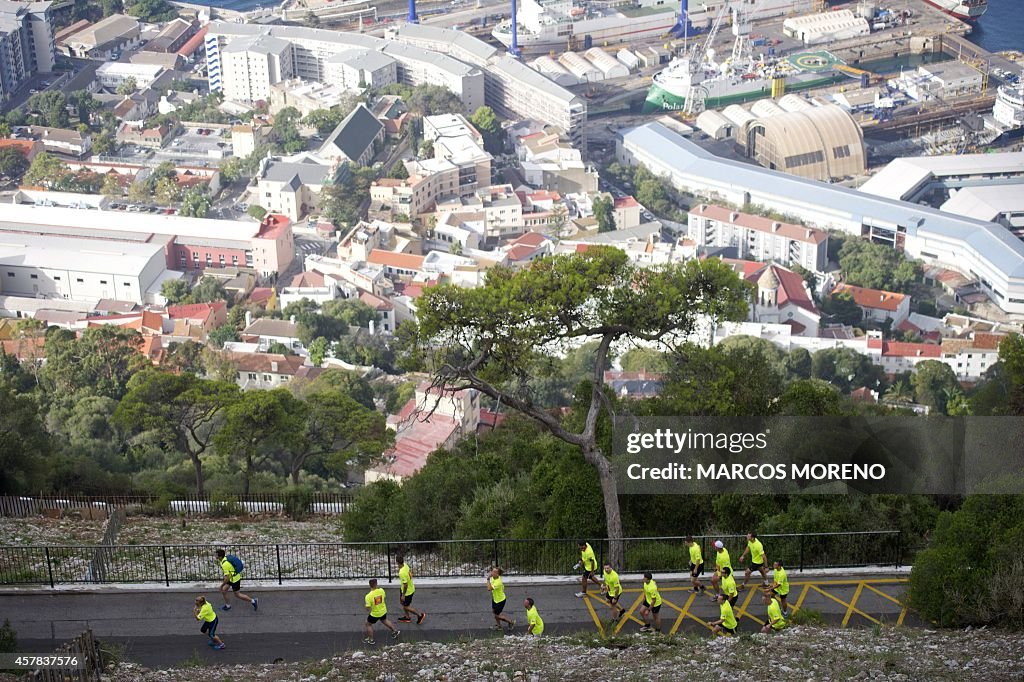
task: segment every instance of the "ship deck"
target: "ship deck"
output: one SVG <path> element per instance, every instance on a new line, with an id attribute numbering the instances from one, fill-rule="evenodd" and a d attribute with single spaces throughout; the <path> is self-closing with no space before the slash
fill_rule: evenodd
<path id="1" fill-rule="evenodd" d="M 785 59 L 789 64 L 801 71 L 815 73 L 833 70 L 836 65 L 845 64 L 842 60 L 830 52 L 825 50 L 818 51 L 798 52 L 787 55 Z"/>

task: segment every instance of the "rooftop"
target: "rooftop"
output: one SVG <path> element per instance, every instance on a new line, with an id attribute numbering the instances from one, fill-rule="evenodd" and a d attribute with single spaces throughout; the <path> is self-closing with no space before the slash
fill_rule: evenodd
<path id="1" fill-rule="evenodd" d="M 156 258 L 163 260 L 163 244 L 117 242 L 64 236 L 20 234 L 0 234 L 0 266 L 36 267 L 51 270 L 66 270 L 97 273 L 140 273 Z M 11 206 L 5 205 L 5 211 Z"/>
<path id="2" fill-rule="evenodd" d="M 738 212 L 716 205 L 701 204 L 691 209 L 690 213 L 696 215 L 766 233 L 777 233 L 786 238 L 798 241 L 820 244 L 828 239 L 828 232 L 795 224 L 781 222 L 761 216 Z"/>
<path id="3" fill-rule="evenodd" d="M 840 283 L 833 290 L 832 295 L 844 293 L 850 294 L 857 305 L 864 308 L 876 309 L 895 312 L 906 297 L 904 294 L 861 287 Z"/>

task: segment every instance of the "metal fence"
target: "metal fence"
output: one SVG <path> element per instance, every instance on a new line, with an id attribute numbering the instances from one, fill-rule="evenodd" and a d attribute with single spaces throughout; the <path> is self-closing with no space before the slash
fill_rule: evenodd
<path id="1" fill-rule="evenodd" d="M 63 495 L 23 497 L 9 496 L 0 496 L 0 517 L 26 517 L 40 514 L 48 510 L 66 511 L 108 506 L 155 515 L 165 514 L 169 515 L 184 514 L 188 515 L 245 513 L 280 514 L 287 512 L 297 504 L 302 504 L 305 513 L 320 514 L 334 514 L 346 512 L 352 503 L 353 497 L 349 493 L 315 492 L 299 496 L 286 493 L 261 493 L 245 495 L 211 496 L 158 496 L 146 494 L 104 495 L 95 496 Z"/>
<path id="2" fill-rule="evenodd" d="M 245 580 L 273 581 L 358 579 L 372 577 L 394 580 L 398 570 L 395 558 L 403 554 L 418 577 L 479 577 L 490 566 L 500 565 L 511 576 L 568 575 L 580 556 L 575 539 L 481 539 L 426 542 L 337 543 L 331 544 L 258 544 L 230 546 L 225 549 L 243 559 Z M 0 585 L 22 585 L 85 583 L 183 583 L 219 580 L 220 574 L 213 547 L 206 545 L 119 545 L 104 547 L 102 575 L 89 570 L 97 551 L 97 546 L 0 547 Z M 902 537 L 899 531 L 760 535 L 770 561 L 781 560 L 789 570 L 864 566 L 899 567 L 903 562 Z M 689 553 L 681 537 L 625 538 L 624 542 L 625 565 L 616 569 L 628 573 L 686 571 Z M 714 569 L 713 541 L 720 539 L 725 542 L 737 571 L 746 536 L 695 536 L 702 547 L 707 571 Z M 608 554 L 609 540 L 591 540 L 600 563 Z"/>

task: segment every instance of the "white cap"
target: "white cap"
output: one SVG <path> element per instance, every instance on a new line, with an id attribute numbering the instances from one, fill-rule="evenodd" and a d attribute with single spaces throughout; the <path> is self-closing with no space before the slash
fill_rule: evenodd
<path id="1" fill-rule="evenodd" d="M 724 548 L 724 545 L 722 541 L 716 541 L 714 544 L 715 548 L 720 549 Z"/>

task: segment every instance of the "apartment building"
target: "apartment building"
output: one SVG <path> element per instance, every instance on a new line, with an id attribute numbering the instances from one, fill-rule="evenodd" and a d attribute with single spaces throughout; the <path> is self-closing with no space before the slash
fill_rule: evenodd
<path id="1" fill-rule="evenodd" d="M 52 2 L 16 2 L 0 0 L 0 101 L 6 100 L 31 76 L 37 73 L 48 73 L 53 71 L 55 60 L 55 46 L 51 15 Z"/>
<path id="2" fill-rule="evenodd" d="M 520 235 L 525 231 L 523 205 L 522 200 L 510 185 L 493 185 L 478 189 L 471 197 L 454 197 L 438 202 L 436 210 L 439 215 L 447 213 L 475 213 L 481 218 L 483 225 L 483 234 L 486 240 L 495 241 Z"/>
<path id="3" fill-rule="evenodd" d="M 319 205 L 320 190 L 326 185 L 333 183 L 337 178 L 339 168 L 321 164 L 307 159 L 299 162 L 289 162 L 281 160 L 266 160 L 261 163 L 257 182 L 256 203 L 271 212 L 283 214 L 295 222 L 316 211 Z"/>
<path id="4" fill-rule="evenodd" d="M 272 85 L 291 78 L 294 74 L 293 57 L 290 42 L 269 36 L 261 35 L 232 42 L 220 51 L 220 63 L 222 74 L 221 87 L 226 98 L 243 102 L 270 101 Z"/>
<path id="5" fill-rule="evenodd" d="M 761 261 L 776 261 L 789 267 L 799 265 L 813 272 L 823 272 L 827 266 L 828 232 L 821 230 L 784 222 L 761 216 L 741 212 L 711 204 L 702 204 L 694 207 L 688 214 L 687 237 L 701 247 L 734 248 L 738 259 Z"/>

